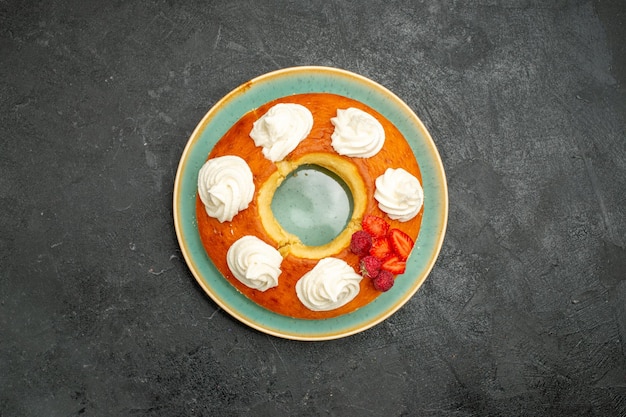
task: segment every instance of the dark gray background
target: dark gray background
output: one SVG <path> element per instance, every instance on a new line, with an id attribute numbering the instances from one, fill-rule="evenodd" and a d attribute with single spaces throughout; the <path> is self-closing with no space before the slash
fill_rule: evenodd
<path id="1" fill-rule="evenodd" d="M 0 0 L 0 416 L 219 416 L 224 415 L 299 416 L 626 416 L 626 24 L 624 2 L 543 0 L 417 1 L 262 1 L 216 2 L 55 0 L 41 1 Z M 329 65 L 360 73 L 393 90 L 417 112 L 432 133 L 447 171 L 450 196 L 449 228 L 439 260 L 424 286 L 398 313 L 369 331 L 333 342 L 305 343 L 274 338 L 245 327 L 219 309 L 199 288 L 184 262 L 175 237 L 172 215 L 172 184 L 183 147 L 197 123 L 218 99 L 245 81 L 269 71 L 296 65 Z"/>

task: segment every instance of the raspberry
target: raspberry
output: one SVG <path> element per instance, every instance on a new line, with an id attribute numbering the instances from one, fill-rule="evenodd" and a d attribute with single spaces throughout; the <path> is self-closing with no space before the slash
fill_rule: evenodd
<path id="1" fill-rule="evenodd" d="M 352 252 L 360 257 L 368 255 L 372 244 L 372 237 L 367 231 L 361 230 L 354 233 L 351 238 L 350 249 Z"/>
<path id="2" fill-rule="evenodd" d="M 373 280 L 373 284 L 376 290 L 383 292 L 388 291 L 394 284 L 394 275 L 390 272 L 386 270 L 381 270 L 377 276 Z"/>
<path id="3" fill-rule="evenodd" d="M 379 273 L 382 263 L 379 259 L 373 256 L 367 256 L 362 258 L 360 262 L 360 268 L 361 274 L 365 277 L 375 278 Z"/>

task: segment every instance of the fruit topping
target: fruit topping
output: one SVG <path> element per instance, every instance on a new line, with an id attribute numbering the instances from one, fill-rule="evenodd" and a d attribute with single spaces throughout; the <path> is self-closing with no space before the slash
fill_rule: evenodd
<path id="1" fill-rule="evenodd" d="M 379 259 L 373 256 L 366 256 L 360 260 L 360 271 L 362 276 L 366 277 L 375 278 L 379 274 L 382 263 Z"/>
<path id="2" fill-rule="evenodd" d="M 399 255 L 392 255 L 383 261 L 382 265 L 382 269 L 390 272 L 395 275 L 399 275 L 404 273 L 406 269 L 406 261 L 400 259 Z"/>
<path id="3" fill-rule="evenodd" d="M 361 275 L 372 279 L 374 287 L 379 291 L 387 291 L 392 287 L 396 276 L 406 272 L 406 262 L 414 246 L 414 241 L 408 234 L 398 228 L 391 228 L 389 223 L 381 217 L 373 215 L 365 215 L 362 220 L 362 230 L 355 232 L 352 236 L 350 250 L 360 258 L 358 269 Z"/>
<path id="4" fill-rule="evenodd" d="M 385 270 L 381 270 L 379 274 L 373 279 L 373 284 L 376 290 L 383 292 L 388 291 L 394 284 L 394 275 L 390 272 Z"/>
<path id="5" fill-rule="evenodd" d="M 370 255 L 375 257 L 382 261 L 388 257 L 393 254 L 393 250 L 389 241 L 386 237 L 380 237 L 378 238 L 374 238 L 369 252 Z"/>
<path id="6" fill-rule="evenodd" d="M 369 252 L 372 245 L 372 237 L 367 231 L 361 230 L 354 233 L 351 238 L 350 249 L 352 252 L 360 257 L 367 256 Z"/>
<path id="7" fill-rule="evenodd" d="M 365 215 L 362 220 L 362 226 L 365 231 L 369 233 L 373 238 L 382 237 L 386 236 L 389 229 L 389 224 L 382 218 L 377 216 L 371 215 Z"/>
<path id="8" fill-rule="evenodd" d="M 390 243 L 393 250 L 398 256 L 400 260 L 405 261 L 409 256 L 414 245 L 412 238 L 402 231 L 394 228 L 389 231 L 388 238 Z"/>

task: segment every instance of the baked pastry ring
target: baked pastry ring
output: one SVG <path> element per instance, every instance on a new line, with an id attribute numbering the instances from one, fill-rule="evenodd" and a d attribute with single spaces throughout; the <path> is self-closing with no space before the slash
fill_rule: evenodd
<path id="1" fill-rule="evenodd" d="M 279 98 L 245 114 L 216 144 L 207 159 L 233 154 L 244 159 L 252 171 L 255 188 L 254 197 L 247 208 L 239 213 L 229 222 L 221 222 L 207 215 L 199 196 L 196 201 L 198 228 L 204 248 L 218 271 L 243 294 L 256 303 L 278 314 L 301 319 L 322 319 L 347 314 L 375 300 L 381 293 L 375 289 L 369 279 L 362 279 L 358 296 L 344 305 L 331 311 L 313 311 L 304 306 L 297 297 L 295 289 L 296 282 L 316 265 L 321 258 L 332 257 L 342 259 L 358 271 L 359 257 L 349 251 L 350 236 L 360 228 L 361 219 L 367 214 L 385 217 L 391 227 L 399 228 L 416 241 L 421 224 L 423 209 L 411 220 L 404 222 L 390 219 L 379 207 L 374 197 L 376 179 L 388 168 L 402 168 L 421 181 L 421 174 L 411 147 L 398 129 L 382 115 L 363 103 L 343 96 L 327 93 L 306 93 Z M 331 171 L 343 180 L 350 190 L 353 207 L 351 216 L 343 231 L 328 243 L 318 246 L 307 246 L 296 236 L 284 230 L 272 212 L 271 205 L 275 192 L 285 178 L 302 166 L 318 167 Z M 280 162 L 273 162 L 267 159 L 249 136 L 254 122 L 277 103 L 294 103 L 303 105 L 313 113 L 313 125 L 308 136 Z M 283 258 L 279 285 L 264 291 L 249 288 L 233 276 L 227 265 L 226 254 L 231 245 L 240 238 L 249 235 L 255 236 L 279 250 Z M 383 126 L 385 133 L 385 144 L 377 154 L 368 158 L 350 157 L 338 154 L 331 145 L 331 136 L 334 130 L 331 118 L 335 117 L 338 109 L 358 108 L 375 117 Z"/>

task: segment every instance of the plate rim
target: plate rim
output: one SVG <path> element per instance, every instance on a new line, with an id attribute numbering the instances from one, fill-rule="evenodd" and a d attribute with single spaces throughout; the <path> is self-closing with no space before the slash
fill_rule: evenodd
<path id="1" fill-rule="evenodd" d="M 390 317 L 410 300 L 430 274 L 441 250 L 447 229 L 448 213 L 448 191 L 446 175 L 439 152 L 429 132 L 417 114 L 398 96 L 382 85 L 364 76 L 339 68 L 323 66 L 295 66 L 272 71 L 258 76 L 240 85 L 226 94 L 213 105 L 197 124 L 186 143 L 179 161 L 174 182 L 173 199 L 173 213 L 176 236 L 185 261 L 196 281 L 204 291 L 218 306 L 240 322 L 254 329 L 273 336 L 300 341 L 319 341 L 337 339 L 357 334 L 373 327 Z M 184 179 L 185 166 L 191 155 L 194 146 L 200 139 L 202 133 L 211 120 L 216 117 L 224 106 L 243 96 L 254 87 L 285 77 L 297 75 L 315 75 L 319 74 L 347 78 L 365 86 L 390 99 L 394 105 L 400 106 L 424 137 L 441 187 L 440 191 L 438 232 L 426 264 L 420 276 L 414 278 L 414 286 L 400 296 L 391 307 L 377 315 L 349 328 L 335 332 L 323 331 L 307 334 L 273 328 L 253 320 L 243 314 L 216 294 L 196 265 L 197 260 L 190 254 L 183 230 L 180 205 L 182 183 Z M 322 320 L 304 320 L 308 322 L 321 322 L 328 323 L 329 319 Z M 300 323 L 305 319 L 290 319 Z M 286 317 L 270 312 L 284 319 Z M 195 211 L 192 218 L 195 222 Z M 213 265 L 207 256 L 207 261 Z"/>

